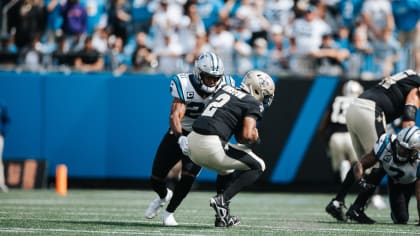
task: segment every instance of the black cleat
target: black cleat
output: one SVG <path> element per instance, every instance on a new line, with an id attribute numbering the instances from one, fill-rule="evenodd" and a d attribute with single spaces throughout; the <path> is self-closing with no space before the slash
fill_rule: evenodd
<path id="1" fill-rule="evenodd" d="M 352 205 L 347 212 L 346 215 L 350 220 L 355 221 L 362 224 L 374 224 L 375 222 L 375 221 L 366 215 L 364 211 L 364 207 L 360 207 L 356 205 Z"/>
<path id="2" fill-rule="evenodd" d="M 346 221 L 347 219 L 347 218 L 344 212 L 343 208 L 345 208 L 344 202 L 341 202 L 337 200 L 333 199 L 332 199 L 329 204 L 325 207 L 326 212 L 339 221 Z"/>
<path id="3" fill-rule="evenodd" d="M 219 220 L 217 221 L 222 222 L 217 224 L 229 225 L 228 224 L 229 216 L 229 203 L 225 201 L 223 196 L 222 194 L 218 194 L 210 199 L 210 206 L 215 210 L 216 214 L 216 222 L 218 218 Z"/>
<path id="4" fill-rule="evenodd" d="M 223 220 L 219 217 L 216 214 L 215 227 L 228 227 L 240 224 L 240 221 L 239 217 L 235 216 L 230 216 L 230 215 L 225 218 L 225 220 Z"/>

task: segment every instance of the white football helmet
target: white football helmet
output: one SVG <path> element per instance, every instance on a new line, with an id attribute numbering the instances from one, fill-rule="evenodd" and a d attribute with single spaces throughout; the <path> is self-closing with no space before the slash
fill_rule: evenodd
<path id="1" fill-rule="evenodd" d="M 417 159 L 419 158 L 418 155 L 420 148 L 420 129 L 416 126 L 410 126 L 403 129 L 398 133 L 397 138 L 397 143 L 396 147 L 397 155 L 395 155 L 395 156 L 399 162 L 405 162 Z"/>
<path id="2" fill-rule="evenodd" d="M 362 85 L 358 82 L 354 80 L 350 80 L 343 84 L 342 90 L 343 96 L 350 97 L 357 97 L 361 94 L 363 93 L 364 89 Z"/>
<path id="3" fill-rule="evenodd" d="M 259 101 L 263 103 L 264 107 L 269 107 L 272 102 L 274 97 L 275 85 L 271 77 L 266 73 L 259 70 L 252 70 L 247 72 L 242 81 L 240 85 L 240 88 L 250 94 L 254 97 Z"/>
<path id="4" fill-rule="evenodd" d="M 197 83 L 201 86 L 201 90 L 207 93 L 213 93 L 221 82 L 221 79 L 224 74 L 224 66 L 221 58 L 212 52 L 204 52 L 195 61 L 193 73 Z"/>

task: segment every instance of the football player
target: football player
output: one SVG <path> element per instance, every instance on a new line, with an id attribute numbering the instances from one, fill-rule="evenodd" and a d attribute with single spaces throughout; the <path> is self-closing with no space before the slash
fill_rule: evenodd
<path id="1" fill-rule="evenodd" d="M 174 212 L 181 202 L 189 192 L 196 177 L 202 168 L 195 164 L 186 156 L 182 152 L 177 142 L 179 137 L 183 135 L 187 135 L 192 129 L 192 125 L 195 120 L 203 111 L 210 95 L 216 91 L 224 84 L 235 86 L 233 78 L 224 74 L 224 66 L 222 61 L 219 56 L 212 52 L 205 52 L 196 59 L 194 66 L 193 73 L 182 73 L 172 76 L 170 84 L 170 91 L 173 98 L 170 116 L 170 128 L 163 138 L 159 146 L 155 156 L 152 169 L 151 182 L 152 188 L 159 196 L 151 202 L 145 213 L 146 218 L 151 219 L 155 217 L 163 206 L 169 202 L 163 214 L 163 225 L 168 226 L 174 226 L 178 225 L 174 217 Z M 180 180 L 175 186 L 174 191 L 168 188 L 165 179 L 168 173 L 175 164 L 181 160 L 182 164 L 182 171 Z"/>
<path id="2" fill-rule="evenodd" d="M 352 143 L 359 158 L 372 150 L 376 141 L 382 134 L 386 133 L 386 124 L 392 122 L 396 119 L 402 117 L 402 128 L 415 125 L 417 111 L 420 106 L 420 75 L 411 70 L 407 70 L 382 79 L 379 83 L 368 89 L 352 102 L 346 114 L 347 127 L 350 133 L 352 139 Z M 374 221 L 366 216 L 364 212 L 365 207 L 368 200 L 373 194 L 375 190 L 369 189 L 363 189 L 368 185 L 362 185 L 362 190 L 359 194 L 362 200 L 357 203 L 352 205 L 346 213 L 344 213 L 344 200 L 349 190 L 355 181 L 355 177 L 353 171 L 349 171 L 337 194 L 326 207 L 326 211 L 335 218 L 340 221 L 345 221 L 349 218 L 360 223 L 374 223 Z M 366 178 L 367 184 L 378 185 L 387 172 L 380 166 L 372 168 L 369 174 Z"/>
<path id="3" fill-rule="evenodd" d="M 417 212 L 420 217 L 420 171 L 419 167 L 420 162 L 419 158 L 420 142 L 420 129 L 416 126 L 410 126 L 401 130 L 397 136 L 389 134 L 383 134 L 375 144 L 374 149 L 353 166 L 353 171 L 356 181 L 360 183 L 365 183 L 363 175 L 365 169 L 369 168 L 380 162 L 389 178 L 388 182 L 389 192 L 389 200 L 391 208 L 391 218 L 395 224 L 407 224 L 409 217 L 409 202 L 414 189 L 417 202 Z M 360 201 L 358 197 L 355 202 Z M 369 186 L 373 188 L 376 186 Z"/>
<path id="4" fill-rule="evenodd" d="M 210 206 L 214 208 L 216 215 L 215 226 L 231 226 L 239 223 L 239 218 L 230 215 L 229 202 L 243 188 L 250 185 L 256 181 L 265 169 L 265 164 L 263 160 L 252 152 L 251 146 L 260 142 L 257 126 L 257 121 L 261 120 L 264 109 L 271 105 L 274 95 L 275 86 L 271 77 L 267 74 L 258 70 L 252 70 L 245 75 L 240 85 L 240 89 L 227 85 L 224 86 L 216 92 L 204 111 L 198 119 L 193 123 L 193 131 L 185 138 L 187 145 L 180 145 L 184 152 L 189 153 L 190 158 L 199 165 L 218 173 L 218 179 L 216 183 L 218 189 L 223 189 L 225 190 L 210 199 Z M 239 144 L 233 144 L 229 143 L 230 138 L 234 135 Z"/>
<path id="5" fill-rule="evenodd" d="M 323 129 L 324 134 L 328 144 L 328 152 L 331 159 L 331 165 L 334 173 L 336 173 L 342 183 L 352 164 L 358 161 L 358 159 L 353 147 L 350 134 L 347 129 L 345 115 L 348 108 L 353 100 L 361 94 L 364 90 L 361 84 L 354 80 L 349 80 L 342 85 L 342 95 L 336 96 L 332 104 L 327 118 L 325 127 Z"/>

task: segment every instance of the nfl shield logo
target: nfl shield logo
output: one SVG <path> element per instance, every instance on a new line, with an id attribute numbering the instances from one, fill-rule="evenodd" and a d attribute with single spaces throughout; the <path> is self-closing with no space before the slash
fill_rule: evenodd
<path id="1" fill-rule="evenodd" d="M 194 92 L 190 91 L 191 92 L 187 92 L 187 98 L 193 98 L 194 96 Z"/>

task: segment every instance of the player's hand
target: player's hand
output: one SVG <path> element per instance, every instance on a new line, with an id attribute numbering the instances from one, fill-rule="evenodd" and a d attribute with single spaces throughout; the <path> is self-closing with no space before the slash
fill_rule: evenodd
<path id="1" fill-rule="evenodd" d="M 178 143 L 183 154 L 187 156 L 190 156 L 190 150 L 188 144 L 188 140 L 186 136 L 180 136 L 178 139 Z"/>
<path id="2" fill-rule="evenodd" d="M 363 178 L 361 178 L 357 183 L 359 186 L 361 188 L 368 191 L 372 190 L 376 188 L 376 185 L 365 182 L 367 181 Z"/>

